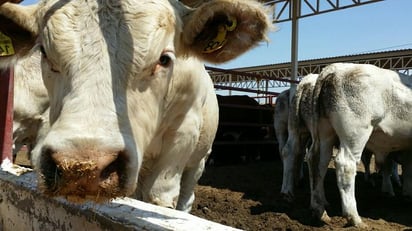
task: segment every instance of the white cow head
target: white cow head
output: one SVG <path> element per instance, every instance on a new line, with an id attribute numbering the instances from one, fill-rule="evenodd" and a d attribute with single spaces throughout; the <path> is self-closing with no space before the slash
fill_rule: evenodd
<path id="1" fill-rule="evenodd" d="M 35 167 L 40 174 L 39 183 L 45 193 L 51 195 L 70 195 L 108 198 L 132 194 L 135 189 L 139 171 L 146 148 L 159 130 L 159 125 L 166 116 L 163 107 L 170 89 L 174 82 L 174 70 L 180 58 L 195 57 L 209 62 L 220 63 L 233 59 L 266 38 L 270 23 L 265 9 L 258 2 L 242 0 L 217 0 L 206 3 L 195 9 L 186 7 L 174 0 L 50 0 L 31 6 L 22 6 L 5 2 L 0 8 L 0 31 L 12 40 L 15 56 L 0 57 L 9 61 L 25 55 L 32 47 L 39 47 L 43 54 L 42 64 L 43 76 L 50 95 L 50 130 L 35 154 Z M 195 65 L 193 72 L 200 68 Z"/>

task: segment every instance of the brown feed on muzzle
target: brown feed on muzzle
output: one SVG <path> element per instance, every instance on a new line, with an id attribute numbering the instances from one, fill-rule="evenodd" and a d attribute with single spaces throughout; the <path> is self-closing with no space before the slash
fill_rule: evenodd
<path id="1" fill-rule="evenodd" d="M 103 202 L 118 196 L 125 196 L 122 191 L 123 185 L 122 176 L 124 173 L 124 163 L 121 156 L 114 154 L 108 154 L 104 155 L 95 151 L 90 151 L 86 152 L 69 154 L 56 152 L 51 155 L 46 155 L 43 160 L 40 185 L 42 190 L 47 194 L 51 196 L 66 196 L 69 201 L 76 202 L 82 202 L 86 200 L 91 200 L 97 202 Z M 95 158 L 92 161 L 90 155 Z"/>

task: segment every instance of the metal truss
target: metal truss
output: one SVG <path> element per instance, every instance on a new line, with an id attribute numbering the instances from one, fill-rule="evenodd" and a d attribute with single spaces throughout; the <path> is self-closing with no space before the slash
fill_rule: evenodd
<path id="1" fill-rule="evenodd" d="M 247 92 L 255 92 L 259 96 L 278 95 L 279 88 L 285 88 L 289 87 L 292 79 L 300 80 L 304 76 L 310 73 L 320 73 L 323 67 L 329 64 L 337 62 L 369 63 L 383 68 L 395 70 L 410 75 L 412 74 L 412 49 L 404 50 L 375 53 L 345 56 L 321 59 L 302 61 L 298 61 L 292 57 L 293 62 L 270 65 L 241 68 L 230 70 L 224 70 L 215 68 L 207 67 L 217 90 L 222 89 L 230 91 L 231 88 L 236 91 L 243 89 Z M 384 0 L 263 0 L 268 5 L 274 5 L 273 18 L 273 22 L 279 23 L 291 20 L 293 29 L 293 24 L 297 19 L 348 8 L 379 2 Z M 293 74 L 294 78 L 290 78 Z"/>
<path id="2" fill-rule="evenodd" d="M 289 87 L 291 83 L 296 82 L 291 80 L 291 63 L 282 63 L 278 64 L 240 68 L 231 70 L 225 70 L 216 68 L 208 67 L 207 68 L 215 85 L 215 89 L 227 89 L 231 87 L 239 89 L 248 89 L 249 92 L 254 89 L 256 93 L 274 90 L 281 87 Z M 323 67 L 329 64 L 339 62 L 347 62 L 368 64 L 372 64 L 382 68 L 395 70 L 408 75 L 412 75 L 412 49 L 392 51 L 346 56 L 300 61 L 298 67 L 298 80 L 310 73 L 320 73 Z"/>
<path id="3" fill-rule="evenodd" d="M 273 14 L 273 21 L 278 23 L 287 21 L 292 20 L 292 1 L 301 1 L 297 2 L 299 6 L 298 13 L 298 18 L 302 18 L 329 12 L 358 6 L 378 2 L 384 0 L 270 0 L 265 2 L 266 4 L 275 6 Z"/>

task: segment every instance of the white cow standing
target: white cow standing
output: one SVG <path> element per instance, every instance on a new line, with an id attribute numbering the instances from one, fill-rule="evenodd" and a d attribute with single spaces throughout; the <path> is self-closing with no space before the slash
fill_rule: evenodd
<path id="1" fill-rule="evenodd" d="M 279 145 L 279 154 L 280 152 L 283 165 L 283 178 L 281 190 L 281 195 L 285 202 L 289 203 L 293 202 L 294 196 L 294 189 L 304 177 L 303 164 L 303 160 L 311 143 L 310 133 L 310 129 L 313 113 L 312 108 L 312 97 L 313 91 L 318 75 L 316 74 L 309 74 L 303 78 L 301 82 L 297 85 L 295 93 L 290 104 L 290 89 L 287 89 L 277 96 L 274 111 L 274 124 L 275 132 Z M 378 160 L 376 168 L 381 169 L 383 178 L 381 191 L 391 196 L 395 196 L 391 181 L 391 176 L 400 188 L 401 184 L 397 169 L 397 164 L 391 159 L 387 160 Z M 369 149 L 364 149 L 361 160 L 365 168 L 365 181 L 373 183 L 370 177 L 370 162 L 373 153 Z"/>
<path id="2" fill-rule="evenodd" d="M 411 78 L 389 70 L 382 69 L 372 65 L 362 64 L 339 63 L 326 66 L 320 74 L 314 90 L 313 109 L 315 113 L 313 119 L 313 126 L 311 130 L 313 141 L 308 158 L 311 182 L 311 207 L 317 217 L 325 221 L 330 220 L 324 208 L 327 202 L 325 197 L 323 183 L 333 146 L 338 138 L 340 142 L 339 149 L 335 159 L 337 182 L 342 201 L 342 212 L 350 224 L 358 226 L 365 226 L 357 212 L 355 196 L 355 186 L 356 164 L 360 161 L 362 152 L 365 146 L 374 152 L 378 162 L 385 160 L 389 152 L 399 150 L 412 150 L 412 145 L 410 141 L 412 137 L 412 101 Z M 404 181 L 403 190 L 404 195 L 412 196 L 412 155 L 406 153 L 400 157 L 403 168 L 403 177 Z"/>
<path id="3" fill-rule="evenodd" d="M 294 188 L 303 176 L 303 171 L 302 166 L 308 144 L 310 143 L 310 133 L 308 129 L 310 125 L 312 116 L 311 106 L 312 102 L 312 93 L 318 74 L 309 74 L 303 78 L 297 86 L 294 94 L 288 90 L 283 92 L 277 98 L 274 112 L 275 130 L 277 139 L 279 143 L 279 152 L 280 152 L 283 165 L 283 174 L 281 191 L 281 195 L 289 202 L 293 201 L 294 192 Z M 290 94 L 293 94 L 290 103 L 289 102 Z"/>
<path id="4" fill-rule="evenodd" d="M 212 82 L 201 60 L 219 63 L 233 59 L 265 39 L 271 24 L 267 10 L 259 2 L 243 0 L 217 0 L 208 2 L 197 8 L 189 8 L 174 0 L 125 0 L 89 1 L 77 0 L 69 1 L 49 0 L 29 7 L 6 3 L 0 7 L 0 30 L 12 39 L 17 58 L 33 47 L 38 45 L 43 52 L 42 68 L 50 98 L 50 129 L 43 141 L 34 149 L 35 168 L 39 176 L 39 185 L 43 192 L 52 196 L 64 196 L 73 201 L 82 201 L 86 199 L 101 201 L 120 196 L 130 195 L 136 190 L 139 199 L 162 206 L 189 211 L 194 199 L 193 189 L 203 171 L 206 158 L 210 153 L 218 122 L 218 106 Z"/>

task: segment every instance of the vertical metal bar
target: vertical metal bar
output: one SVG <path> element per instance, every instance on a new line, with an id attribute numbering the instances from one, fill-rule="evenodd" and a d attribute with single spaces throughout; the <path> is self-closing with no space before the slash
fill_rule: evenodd
<path id="1" fill-rule="evenodd" d="M 14 72 L 13 68 L 9 68 L 5 70 L 0 69 L 0 150 L 2 156 L 0 162 L 7 158 L 11 161 L 13 161 L 12 149 L 13 143 L 13 139 L 12 135 L 13 131 L 13 101 L 14 79 Z"/>
<path id="2" fill-rule="evenodd" d="M 269 90 L 269 80 L 267 79 L 263 80 L 265 81 L 265 91 L 268 92 Z M 269 104 L 268 103 L 269 98 L 268 100 L 269 95 L 265 94 L 266 98 L 265 96 L 265 104 Z"/>
<path id="3" fill-rule="evenodd" d="M 297 80 L 298 70 L 298 35 L 299 27 L 298 27 L 300 12 L 300 1 L 302 0 L 291 0 L 292 8 L 292 29 L 291 50 L 291 63 L 292 67 L 291 72 L 291 80 Z M 296 89 L 296 85 L 295 83 L 291 83 L 290 91 L 291 91 L 290 97 L 292 97 L 293 96 Z"/>
<path id="4" fill-rule="evenodd" d="M 232 80 L 232 74 L 229 74 L 229 86 L 232 87 L 233 87 Z M 233 95 L 232 94 L 232 90 L 230 88 L 229 92 L 229 96 Z"/>

